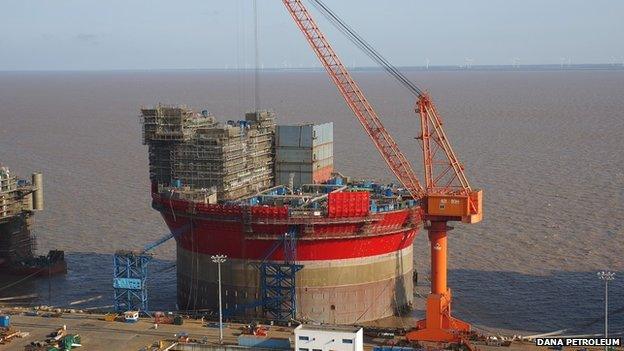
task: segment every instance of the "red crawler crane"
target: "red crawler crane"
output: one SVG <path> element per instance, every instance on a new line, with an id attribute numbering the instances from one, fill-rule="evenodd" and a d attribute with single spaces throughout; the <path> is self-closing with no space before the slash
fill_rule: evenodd
<path id="1" fill-rule="evenodd" d="M 431 267 L 432 273 L 431 292 L 427 299 L 426 318 L 417 322 L 417 329 L 407 334 L 408 340 L 439 341 L 460 341 L 463 334 L 470 331 L 470 324 L 451 317 L 451 292 L 447 285 L 447 232 L 452 228 L 446 225 L 450 221 L 462 221 L 466 223 L 476 223 L 482 220 L 482 191 L 471 188 L 465 175 L 464 170 L 450 144 L 442 127 L 442 121 L 429 95 L 416 87 L 382 57 L 337 17 L 319 0 L 313 0 L 315 5 L 353 41 L 378 62 L 382 62 L 386 70 L 394 76 L 417 96 L 415 111 L 420 115 L 421 133 L 418 138 L 421 142 L 424 162 L 425 188 L 421 185 L 410 163 L 383 125 L 374 109 L 335 52 L 301 0 L 283 0 L 284 4 L 348 105 L 364 128 L 392 172 L 414 198 L 421 201 L 425 226 L 428 231 L 431 248 Z"/>

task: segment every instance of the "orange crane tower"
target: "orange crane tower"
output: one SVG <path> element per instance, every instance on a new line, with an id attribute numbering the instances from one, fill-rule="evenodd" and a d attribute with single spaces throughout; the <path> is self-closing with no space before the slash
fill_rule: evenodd
<path id="1" fill-rule="evenodd" d="M 416 329 L 407 334 L 408 340 L 459 342 L 464 334 L 470 331 L 470 324 L 451 316 L 451 291 L 447 286 L 447 233 L 451 228 L 446 224 L 450 221 L 462 221 L 466 223 L 476 223 L 482 220 L 482 191 L 472 189 L 464 173 L 464 168 L 454 152 L 442 127 L 442 121 L 429 95 L 418 88 L 392 66 L 390 66 L 391 73 L 417 96 L 415 110 L 420 116 L 420 133 L 418 137 L 422 147 L 425 181 L 424 188 L 421 184 L 409 161 L 401 151 L 391 135 L 384 127 L 377 114 L 324 35 L 301 0 L 283 0 L 284 5 L 316 54 L 346 102 L 357 118 L 392 172 L 412 196 L 421 203 L 422 215 L 429 236 L 431 251 L 431 292 L 427 298 L 425 319 L 417 322 Z M 329 10 L 320 0 L 312 0 L 325 15 L 333 16 L 334 23 L 351 35 L 350 39 L 369 54 L 375 55 L 383 62 L 387 62 L 373 49 Z"/>

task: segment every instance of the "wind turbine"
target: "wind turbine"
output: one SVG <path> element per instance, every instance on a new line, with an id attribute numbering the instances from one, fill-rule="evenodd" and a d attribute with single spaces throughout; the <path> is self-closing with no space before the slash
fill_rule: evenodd
<path id="1" fill-rule="evenodd" d="M 466 68 L 469 69 L 471 69 L 472 64 L 474 61 L 474 59 L 472 58 L 466 57 L 465 60 L 466 64 Z"/>

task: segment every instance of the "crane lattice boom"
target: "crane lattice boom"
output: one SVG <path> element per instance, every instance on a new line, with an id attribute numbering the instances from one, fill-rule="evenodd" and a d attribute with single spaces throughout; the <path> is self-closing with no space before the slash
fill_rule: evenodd
<path id="1" fill-rule="evenodd" d="M 284 4 L 332 79 L 348 105 L 354 113 L 394 174 L 414 198 L 421 200 L 422 207 L 430 242 L 432 279 L 431 284 L 431 292 L 427 299 L 426 318 L 417 322 L 417 329 L 407 333 L 406 338 L 413 341 L 460 342 L 471 330 L 470 324 L 451 316 L 451 307 L 452 295 L 447 285 L 447 232 L 452 228 L 447 226 L 447 222 L 461 220 L 468 223 L 476 223 L 482 220 L 482 190 L 473 191 L 468 182 L 461 164 L 452 148 L 442 127 L 442 120 L 428 94 L 420 89 L 372 48 L 368 43 L 334 13 L 320 0 L 312 0 L 319 10 L 351 40 L 374 60 L 382 65 L 386 71 L 417 96 L 416 111 L 420 116 L 422 150 L 425 175 L 425 189 L 421 186 L 409 162 L 389 133 L 385 129 L 371 105 L 338 57 L 303 4 L 301 0 L 283 0 Z"/>
<path id="2" fill-rule="evenodd" d="M 347 103 L 362 125 L 392 172 L 414 198 L 419 199 L 425 196 L 425 192 L 408 160 L 400 150 L 396 142 L 384 127 L 375 111 L 361 90 L 335 52 L 304 5 L 300 0 L 283 0 L 291 15 L 325 68 Z"/>
<path id="3" fill-rule="evenodd" d="M 423 152 L 423 158 L 425 169 L 425 181 L 428 194 L 458 194 L 462 193 L 468 195 L 472 190 L 470 185 L 465 175 L 463 166 L 459 161 L 448 140 L 442 126 L 442 121 L 433 102 L 427 93 L 424 93 L 419 96 L 416 107 L 416 112 L 420 114 L 421 118 L 421 134 L 419 138 L 422 140 Z"/>

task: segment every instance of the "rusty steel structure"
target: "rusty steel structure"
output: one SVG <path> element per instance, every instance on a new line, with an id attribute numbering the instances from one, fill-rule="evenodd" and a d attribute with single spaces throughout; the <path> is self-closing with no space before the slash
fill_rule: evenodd
<path id="1" fill-rule="evenodd" d="M 283 3 L 315 53 L 321 62 L 347 104 L 354 114 L 393 173 L 414 198 L 422 201 L 422 216 L 429 234 L 431 249 L 432 289 L 427 301 L 427 310 L 425 319 L 417 323 L 417 329 L 407 334 L 408 340 L 449 341 L 460 341 L 463 333 L 470 331 L 470 325 L 451 316 L 451 291 L 447 286 L 447 233 L 449 229 L 447 221 L 462 221 L 466 223 L 476 223 L 482 220 L 482 191 L 472 189 L 464 172 L 464 168 L 452 148 L 442 126 L 442 121 L 430 96 L 417 87 L 384 59 L 351 28 L 347 25 L 320 0 L 312 0 L 319 10 L 350 39 L 416 95 L 417 99 L 415 111 L 419 114 L 421 131 L 419 138 L 421 142 L 425 180 L 425 188 L 421 185 L 411 165 L 394 140 L 385 128 L 372 106 L 335 52 L 306 7 L 301 0 L 283 0 Z"/>
<path id="2" fill-rule="evenodd" d="M 37 247 L 36 237 L 31 231 L 34 221 L 34 213 L 44 208 L 43 181 L 43 173 L 33 173 L 30 181 L 18 178 L 8 167 L 4 167 L 0 163 L 0 274 L 40 276 L 66 273 L 67 267 L 64 257 L 64 252 L 59 250 L 50 250 L 47 255 L 35 256 Z"/>
<path id="3" fill-rule="evenodd" d="M 16 262 L 33 257 L 36 247 L 36 242 L 35 238 L 31 233 L 34 211 L 43 209 L 43 198 L 41 174 L 37 173 L 32 175 L 33 183 L 28 183 L 17 178 L 15 174 L 7 167 L 0 167 L 0 267 L 4 266 L 8 266 Z"/>

